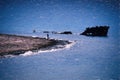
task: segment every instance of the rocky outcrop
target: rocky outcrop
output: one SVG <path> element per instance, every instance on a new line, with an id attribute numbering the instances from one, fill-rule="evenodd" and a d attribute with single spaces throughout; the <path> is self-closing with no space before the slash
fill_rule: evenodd
<path id="1" fill-rule="evenodd" d="M 43 31 L 43 33 L 50 33 L 50 31 Z"/>
<path id="2" fill-rule="evenodd" d="M 86 28 L 86 30 L 85 31 L 81 33 L 81 35 L 92 36 L 107 36 L 108 31 L 109 27 L 110 26 L 95 26 L 97 27 L 93 27 L 89 28 L 90 27 Z"/>
<path id="3" fill-rule="evenodd" d="M 73 32 L 69 31 L 58 32 L 54 31 L 43 31 L 43 33 L 47 33 L 58 34 L 73 34 L 71 33 Z"/>
<path id="4" fill-rule="evenodd" d="M 68 41 L 60 40 L 48 39 L 36 37 L 24 36 L 12 35 L 4 34 L 0 34 L 0 56 L 8 55 L 9 54 L 16 55 L 23 54 L 25 52 L 31 50 L 29 51 L 37 50 L 45 48 L 46 50 L 46 48 L 54 46 L 58 44 L 65 45 L 70 42 Z M 63 44 L 64 43 L 66 44 Z"/>
<path id="5" fill-rule="evenodd" d="M 59 33 L 61 34 L 72 34 L 72 32 L 70 31 L 65 31 L 63 32 Z"/>

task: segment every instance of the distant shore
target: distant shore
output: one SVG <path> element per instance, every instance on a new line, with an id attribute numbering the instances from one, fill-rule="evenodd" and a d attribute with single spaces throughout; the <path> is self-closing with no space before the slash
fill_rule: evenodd
<path id="1" fill-rule="evenodd" d="M 48 39 L 36 37 L 26 36 L 11 35 L 7 34 L 0 34 L 0 56 L 9 55 L 9 54 L 12 55 L 17 55 L 25 53 L 27 51 L 32 51 L 41 49 L 45 48 L 43 49 L 57 45 L 64 45 L 69 44 L 72 42 L 62 40 Z"/>

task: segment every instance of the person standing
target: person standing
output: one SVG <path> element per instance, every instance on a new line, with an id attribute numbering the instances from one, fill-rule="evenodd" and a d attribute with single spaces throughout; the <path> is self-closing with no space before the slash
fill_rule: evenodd
<path id="1" fill-rule="evenodd" d="M 47 39 L 49 39 L 49 34 L 47 34 Z"/>

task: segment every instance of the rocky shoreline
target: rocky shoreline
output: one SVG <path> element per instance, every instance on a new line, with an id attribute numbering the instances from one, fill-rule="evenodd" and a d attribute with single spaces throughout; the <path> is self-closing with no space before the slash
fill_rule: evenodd
<path id="1" fill-rule="evenodd" d="M 64 45 L 69 44 L 72 42 L 62 40 L 48 39 L 36 37 L 26 36 L 11 35 L 7 34 L 0 34 L 0 56 L 9 55 L 9 54 L 12 55 L 17 55 L 25 53 L 27 51 L 32 51 L 36 50 L 43 49 L 50 47 L 52 47 L 56 45 Z"/>

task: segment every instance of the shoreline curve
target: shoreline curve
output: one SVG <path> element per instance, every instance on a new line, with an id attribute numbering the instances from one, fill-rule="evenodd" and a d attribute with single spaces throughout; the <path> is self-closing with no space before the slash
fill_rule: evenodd
<path id="1" fill-rule="evenodd" d="M 3 57 L 1 56 L 12 55 L 20 55 L 25 53 L 29 51 L 34 52 L 40 51 L 40 50 L 44 51 L 54 49 L 60 49 L 65 47 L 65 45 L 73 43 L 67 40 L 63 40 L 49 39 L 42 38 L 38 37 L 26 36 L 13 35 L 7 34 L 0 34 L 0 56 Z"/>

